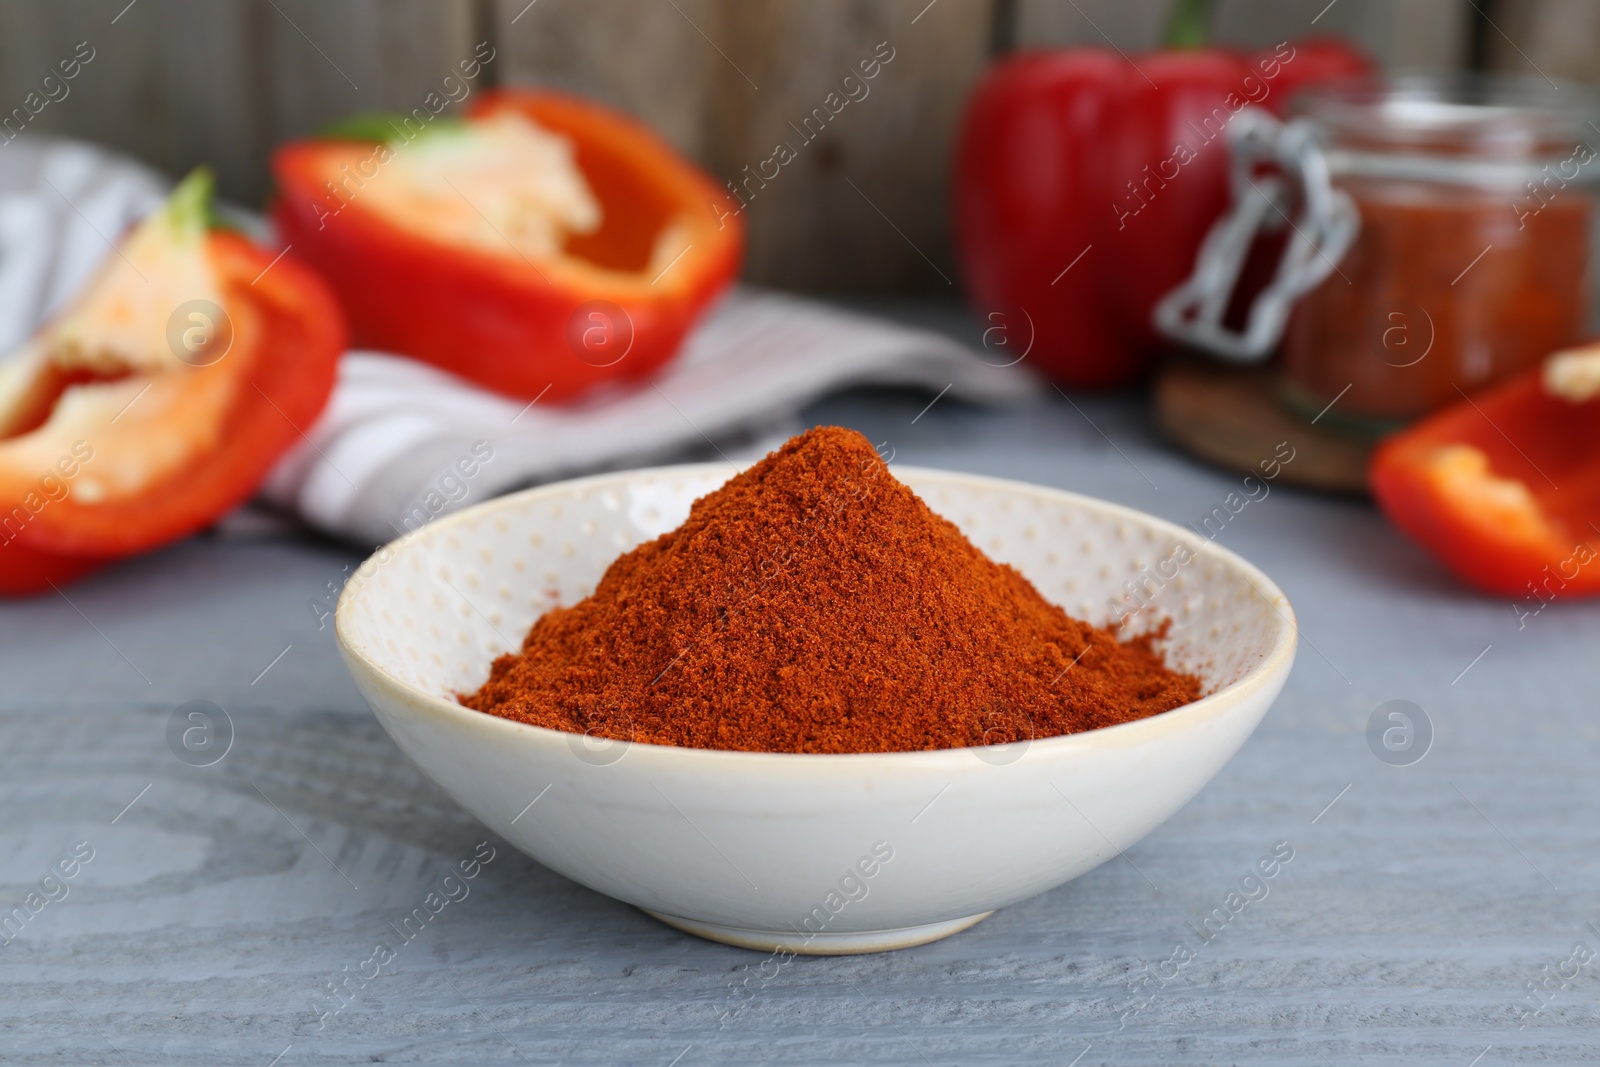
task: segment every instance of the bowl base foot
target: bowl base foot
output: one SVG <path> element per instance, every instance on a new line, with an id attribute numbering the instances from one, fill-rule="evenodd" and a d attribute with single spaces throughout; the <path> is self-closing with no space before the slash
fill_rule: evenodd
<path id="1" fill-rule="evenodd" d="M 697 936 L 738 947 L 763 951 L 784 951 L 801 955 L 841 955 L 871 953 L 918 946 L 947 937 L 971 927 L 991 915 L 992 911 L 937 923 L 894 929 L 844 933 L 816 933 L 789 931 L 766 931 L 704 923 L 645 909 L 640 910 L 664 923 Z"/>

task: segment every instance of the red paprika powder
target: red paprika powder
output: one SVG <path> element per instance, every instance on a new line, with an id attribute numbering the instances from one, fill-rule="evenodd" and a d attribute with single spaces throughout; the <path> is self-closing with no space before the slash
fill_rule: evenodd
<path id="1" fill-rule="evenodd" d="M 1078 621 L 1044 599 L 1016 569 L 993 562 L 893 476 L 866 438 L 852 431 L 824 426 L 801 435 L 696 503 L 684 525 L 625 554 L 612 564 L 591 596 L 570 607 L 555 608 L 535 621 L 519 652 L 498 658 L 484 687 L 459 699 L 470 708 L 553 729 L 643 743 L 732 750 L 807 753 L 888 752 L 988 745 L 1071 733 L 1147 717 L 1198 699 L 1200 681 L 1169 669 L 1147 635 L 1121 642 L 1113 630 Z"/>

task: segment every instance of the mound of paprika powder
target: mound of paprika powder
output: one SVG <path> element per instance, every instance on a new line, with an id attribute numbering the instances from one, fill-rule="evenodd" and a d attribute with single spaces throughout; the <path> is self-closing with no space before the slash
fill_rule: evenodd
<path id="1" fill-rule="evenodd" d="M 990 745 L 1077 732 L 1155 715 L 1199 698 L 1200 679 L 1169 669 L 1147 635 L 1123 643 L 1113 631 L 1074 619 L 1048 601 L 1015 569 L 993 562 L 896 478 L 864 436 L 825 426 L 802 434 L 694 505 L 685 524 L 615 560 L 592 595 L 573 606 L 554 608 L 535 622 L 518 653 L 500 656 L 483 688 L 460 699 L 467 707 L 543 727 L 641 743 L 730 750 L 805 753 L 887 752 Z"/>

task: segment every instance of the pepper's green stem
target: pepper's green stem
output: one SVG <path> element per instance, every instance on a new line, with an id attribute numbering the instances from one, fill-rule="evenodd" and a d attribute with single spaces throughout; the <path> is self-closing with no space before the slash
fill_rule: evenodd
<path id="1" fill-rule="evenodd" d="M 182 239 L 199 240 L 210 226 L 213 216 L 213 204 L 215 181 L 213 173 L 208 166 L 200 165 L 190 172 L 171 192 L 162 211 L 175 237 Z"/>
<path id="2" fill-rule="evenodd" d="M 1164 39 L 1166 47 L 1177 49 L 1200 49 L 1208 44 L 1210 19 L 1214 0 L 1176 0 L 1169 18 Z"/>
<path id="3" fill-rule="evenodd" d="M 327 139 L 361 141 L 377 144 L 392 143 L 400 139 L 409 140 L 404 123 L 410 116 L 380 112 L 364 112 L 343 117 L 326 124 L 316 131 L 316 136 Z M 438 116 L 424 128 L 431 129 L 438 127 L 459 127 L 462 121 L 456 116 Z"/>

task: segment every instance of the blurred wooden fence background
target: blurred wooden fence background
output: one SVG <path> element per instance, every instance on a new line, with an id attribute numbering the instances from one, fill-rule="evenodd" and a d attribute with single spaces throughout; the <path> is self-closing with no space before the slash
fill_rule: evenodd
<path id="1" fill-rule="evenodd" d="M 82 41 L 95 51 L 64 98 L 46 104 L 25 132 L 80 136 L 128 151 L 175 175 L 204 160 L 217 168 L 226 195 L 256 205 L 267 187 L 265 160 L 271 146 L 354 111 L 413 109 L 483 40 L 497 53 L 476 84 L 546 84 L 586 93 L 637 114 L 719 178 L 731 179 L 770 155 L 774 144 L 883 41 L 895 52 L 864 100 L 850 104 L 819 140 L 751 202 L 749 280 L 811 291 L 934 292 L 953 280 L 946 203 L 951 142 L 963 99 L 992 56 L 1014 48 L 1109 43 L 1130 53 L 1156 45 L 1171 0 L 727 0 L 132 0 L 0 0 L 0 111 L 9 112 Z M 1600 76 L 1600 1 L 1582 0 L 1219 0 L 1212 30 L 1216 41 L 1262 46 L 1323 31 L 1351 37 L 1392 68 L 1443 69 L 1477 66 L 1589 79 Z"/>

